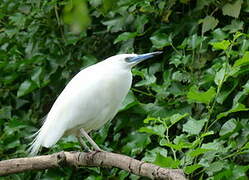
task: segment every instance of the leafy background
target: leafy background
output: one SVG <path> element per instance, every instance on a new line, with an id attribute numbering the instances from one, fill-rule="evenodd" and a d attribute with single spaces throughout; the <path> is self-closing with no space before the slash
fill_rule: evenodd
<path id="1" fill-rule="evenodd" d="M 143 0 L 94 0 L 88 1 L 78 0 L 62 1 L 56 0 L 32 1 L 2 0 L 0 4 L 0 154 L 0 160 L 27 156 L 26 150 L 31 140 L 29 136 L 37 130 L 41 125 L 40 119 L 46 115 L 57 96 L 73 76 L 83 68 L 118 53 L 142 53 L 160 50 L 164 51 L 163 55 L 157 58 L 146 62 L 133 69 L 134 83 L 120 111 L 113 121 L 92 135 L 98 144 L 105 150 L 124 154 L 165 167 L 176 168 L 182 168 L 187 175 L 189 179 L 247 179 L 249 164 L 249 120 L 248 116 L 249 104 L 249 33 L 248 26 L 249 0 L 197 0 Z M 63 168 L 23 173 L 1 178 L 2 179 L 96 179 L 145 179 L 117 169 L 91 168 L 74 169 L 70 168 Z M 69 137 L 63 139 L 51 149 L 43 149 L 41 154 L 53 153 L 62 150 L 80 150 L 80 146 L 74 137 Z"/>

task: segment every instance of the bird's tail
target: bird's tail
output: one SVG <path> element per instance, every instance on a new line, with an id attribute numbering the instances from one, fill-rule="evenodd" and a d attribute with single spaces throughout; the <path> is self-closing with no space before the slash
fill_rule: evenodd
<path id="1" fill-rule="evenodd" d="M 52 146 L 61 138 L 64 133 L 64 124 L 60 123 L 56 123 L 56 121 L 50 121 L 54 119 L 49 119 L 49 117 L 47 117 L 42 127 L 33 135 L 32 134 L 33 138 L 35 136 L 34 140 L 30 143 L 30 147 L 29 147 L 28 151 L 31 156 L 33 156 L 37 154 L 41 146 L 46 147 L 48 148 Z M 53 128 L 56 127 L 56 130 Z"/>
<path id="2" fill-rule="evenodd" d="M 42 140 L 41 133 L 42 129 L 41 131 L 42 128 L 40 129 L 35 133 L 31 136 L 29 137 L 33 138 L 31 137 L 35 137 L 31 143 L 30 142 L 30 146 L 27 151 L 29 152 L 30 156 L 34 156 L 37 155 L 39 150 L 42 145 Z"/>
<path id="3" fill-rule="evenodd" d="M 30 136 L 29 135 L 29 139 L 33 139 L 33 141 L 28 145 L 30 146 L 27 151 L 29 151 L 27 152 L 31 155 L 29 156 L 33 156 L 37 155 L 39 150 L 42 145 L 42 140 L 41 136 L 42 126 L 38 131 Z M 45 116 L 41 119 L 42 124 L 44 125 L 45 122 L 47 118 L 47 115 Z"/>

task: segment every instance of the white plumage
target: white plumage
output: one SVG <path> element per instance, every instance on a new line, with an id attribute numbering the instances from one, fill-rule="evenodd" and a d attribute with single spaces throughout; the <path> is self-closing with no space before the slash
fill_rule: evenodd
<path id="1" fill-rule="evenodd" d="M 78 135 L 80 127 L 87 132 L 98 129 L 115 116 L 121 104 L 128 92 L 131 86 L 132 80 L 131 68 L 138 63 L 162 52 L 155 52 L 141 55 L 131 54 L 125 54 L 113 56 L 101 62 L 82 70 L 74 77 L 72 79 L 58 97 L 49 112 L 43 125 L 37 133 L 35 138 L 29 150 L 31 155 L 37 154 L 41 146 L 49 148 L 54 145 L 62 136 L 71 134 Z"/>

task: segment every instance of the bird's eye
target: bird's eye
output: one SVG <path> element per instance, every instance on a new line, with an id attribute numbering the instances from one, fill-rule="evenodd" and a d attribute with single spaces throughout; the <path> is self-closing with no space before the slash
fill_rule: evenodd
<path id="1" fill-rule="evenodd" d="M 131 57 L 126 57 L 125 60 L 127 62 L 131 62 Z"/>

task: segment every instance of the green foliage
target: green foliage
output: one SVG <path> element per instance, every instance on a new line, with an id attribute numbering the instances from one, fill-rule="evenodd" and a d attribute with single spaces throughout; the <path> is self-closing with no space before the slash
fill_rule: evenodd
<path id="1" fill-rule="evenodd" d="M 187 95 L 187 98 L 192 101 L 197 102 L 208 104 L 210 103 L 215 96 L 216 92 L 214 88 L 212 87 L 211 87 L 205 92 L 199 92 L 196 86 L 192 86 L 194 87 L 191 87 Z"/>
<path id="2" fill-rule="evenodd" d="M 64 16 L 63 18 L 65 23 L 70 25 L 73 32 L 78 33 L 82 31 L 83 30 L 85 30 L 90 23 L 90 18 L 89 18 L 87 6 L 85 1 L 77 0 L 70 0 L 72 1 L 68 1 L 64 8 Z"/>
<path id="3" fill-rule="evenodd" d="M 229 40 L 224 40 L 220 42 L 214 42 L 210 43 L 213 47 L 214 49 L 219 50 L 227 50 L 230 45 L 231 44 Z"/>
<path id="4" fill-rule="evenodd" d="M 202 34 L 203 34 L 208 31 L 213 29 L 217 26 L 219 21 L 213 17 L 211 16 L 206 16 L 202 21 L 203 25 L 202 26 Z"/>
<path id="5" fill-rule="evenodd" d="M 28 137 L 36 131 L 41 125 L 40 120 L 45 116 L 56 98 L 68 81 L 81 69 L 107 57 L 119 53 L 142 53 L 163 50 L 164 54 L 133 69 L 134 79 L 133 86 L 115 119 L 97 132 L 92 133 L 93 138 L 103 149 L 125 154 L 149 162 L 157 164 L 163 167 L 182 168 L 190 179 L 247 179 L 249 158 L 249 120 L 248 115 L 249 105 L 248 101 L 249 89 L 249 40 L 248 23 L 249 1 L 201 0 L 196 1 L 182 0 L 137 1 L 133 0 L 105 0 L 81 1 L 77 0 L 27 1 L 7 0 L 0 4 L 0 142 L 0 159 L 7 159 L 27 156 L 26 148 L 31 141 Z M 28 172 L 6 177 L 12 179 L 140 179 L 138 177 L 117 169 L 81 168 L 76 171 L 70 168 L 64 168 L 38 172 Z M 75 137 L 70 136 L 60 140 L 51 150 L 43 150 L 41 154 L 56 152 L 61 150 L 76 151 L 81 149 Z"/>

